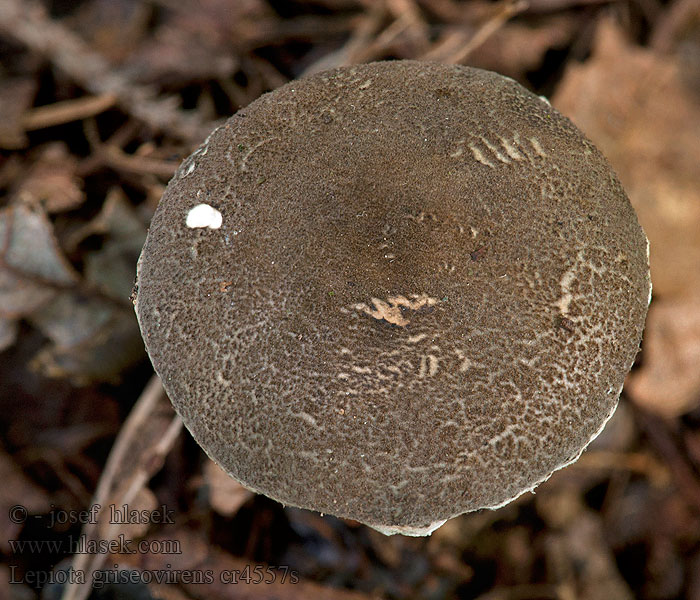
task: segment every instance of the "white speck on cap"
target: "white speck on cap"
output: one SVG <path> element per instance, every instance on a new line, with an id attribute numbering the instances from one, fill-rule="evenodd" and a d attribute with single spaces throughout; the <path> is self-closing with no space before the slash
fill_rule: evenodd
<path id="1" fill-rule="evenodd" d="M 222 215 L 218 210 L 207 204 L 201 203 L 189 210 L 186 220 L 186 225 L 190 228 L 200 228 L 207 227 L 213 229 L 217 229 L 221 227 L 222 223 Z"/>

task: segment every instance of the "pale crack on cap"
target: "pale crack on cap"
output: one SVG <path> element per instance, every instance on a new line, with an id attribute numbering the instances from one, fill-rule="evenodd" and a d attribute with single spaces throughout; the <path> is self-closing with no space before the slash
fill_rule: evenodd
<path id="1" fill-rule="evenodd" d="M 388 297 L 386 301 L 373 297 L 371 301 L 375 308 L 370 308 L 367 304 L 363 303 L 354 304 L 352 308 L 360 311 L 378 320 L 383 320 L 393 325 L 404 327 L 408 325 L 410 321 L 401 309 L 407 309 L 415 311 L 427 306 L 434 306 L 439 301 L 435 298 L 430 297 L 426 294 L 413 294 L 408 298 L 404 296 L 396 296 Z"/>

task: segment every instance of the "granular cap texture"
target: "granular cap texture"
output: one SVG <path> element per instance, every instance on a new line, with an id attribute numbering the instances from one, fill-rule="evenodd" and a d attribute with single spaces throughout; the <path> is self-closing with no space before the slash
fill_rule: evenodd
<path id="1" fill-rule="evenodd" d="M 546 102 L 506 77 L 473 68 L 398 60 L 326 71 L 288 84 L 258 99 L 213 132 L 202 146 L 182 164 L 159 203 L 139 264 L 135 307 L 149 355 L 175 407 L 196 440 L 217 463 L 246 486 L 286 504 L 358 520 L 386 533 L 427 534 L 450 517 L 481 508 L 502 506 L 577 458 L 613 413 L 627 372 L 638 350 L 650 295 L 647 241 L 621 185 L 602 155 L 573 125 Z"/>

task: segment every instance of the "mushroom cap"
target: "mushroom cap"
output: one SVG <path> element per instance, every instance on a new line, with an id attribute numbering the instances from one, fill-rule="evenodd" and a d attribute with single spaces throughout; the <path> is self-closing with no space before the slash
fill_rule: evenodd
<path id="1" fill-rule="evenodd" d="M 245 486 L 286 504 L 354 519 L 386 533 L 425 535 L 453 516 L 481 508 L 502 506 L 577 458 L 611 416 L 640 343 L 650 296 L 647 241 L 620 183 L 601 153 L 562 114 L 509 78 L 475 68 L 397 60 L 336 69 L 294 81 L 258 99 L 219 127 L 180 167 L 158 205 L 139 263 L 135 307 L 149 356 L 183 422 L 208 455 Z"/>

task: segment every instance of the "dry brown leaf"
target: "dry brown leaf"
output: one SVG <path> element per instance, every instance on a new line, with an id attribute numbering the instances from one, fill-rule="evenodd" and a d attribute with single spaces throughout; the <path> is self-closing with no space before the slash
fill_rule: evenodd
<path id="1" fill-rule="evenodd" d="M 2 118 L 0 122 L 0 148 L 9 149 L 19 149 L 25 147 L 28 142 L 21 116 L 30 108 L 36 94 L 37 84 L 34 78 L 9 78 L 0 81 L 0 114 Z"/>
<path id="2" fill-rule="evenodd" d="M 521 81 L 527 72 L 540 68 L 547 51 L 561 49 L 569 43 L 577 25 L 572 15 L 555 15 L 534 26 L 515 22 L 509 22 L 472 52 L 469 58 L 470 65 L 495 71 Z"/>
<path id="3" fill-rule="evenodd" d="M 18 324 L 17 320 L 0 317 L 0 352 L 14 344 L 16 340 L 18 332 Z"/>
<path id="4" fill-rule="evenodd" d="M 258 23 L 269 14 L 269 8 L 259 0 L 248 0 L 232 3 L 228 0 L 187 0 L 172 5 L 174 9 L 154 34 L 129 59 L 129 71 L 138 81 L 188 84 L 193 81 L 229 77 L 239 66 L 237 47 L 259 29 Z"/>
<path id="5" fill-rule="evenodd" d="M 47 277 L 59 267 L 43 265 L 53 260 L 57 265 L 67 266 L 53 237 L 50 224 L 40 211 L 34 213 L 21 205 L 16 208 L 12 222 L 13 237 L 8 248 L 9 268 L 3 269 L 0 262 L 0 304 L 11 318 L 25 317 L 51 341 L 33 359 L 30 366 L 48 376 L 56 378 L 71 378 L 78 386 L 97 381 L 115 381 L 124 369 L 143 357 L 143 346 L 135 318 L 128 299 L 133 283 L 136 261 L 146 233 L 145 227 L 119 189 L 115 189 L 108 196 L 101 212 L 84 228 L 86 236 L 97 233 L 106 235 L 101 249 L 87 254 L 85 260 L 85 286 L 69 268 L 71 279 L 62 281 L 60 286 L 53 286 Z M 12 343 L 12 325 L 7 321 L 0 329 L 0 342 Z M 33 268 L 29 257 L 36 261 L 45 256 L 41 267 L 46 274 L 36 281 L 33 276 L 39 267 Z M 3 239 L 3 213 L 0 213 L 0 243 Z M 31 277 L 20 277 L 16 273 L 24 274 L 29 269 Z"/>
<path id="6" fill-rule="evenodd" d="M 0 567 L 0 597 L 15 600 L 29 600 L 35 598 L 36 594 L 27 584 L 21 583 L 13 582 L 13 573 L 17 579 L 16 570 L 14 573 L 7 565 L 3 564 Z"/>
<path id="7" fill-rule="evenodd" d="M 110 533 L 117 532 L 118 535 L 128 540 L 136 540 L 142 538 L 146 533 L 150 525 L 149 519 L 145 519 L 143 515 L 152 514 L 158 508 L 158 501 L 154 493 L 148 487 L 141 487 L 127 504 L 110 504 L 106 515 L 99 523 L 97 532 L 99 539 L 112 539 Z M 125 497 L 128 493 L 128 489 L 131 482 L 127 478 L 114 493 L 112 497 L 116 499 Z M 108 530 L 113 529 L 113 532 Z"/>
<path id="8" fill-rule="evenodd" d="M 16 539 L 22 528 L 21 518 L 23 514 L 21 509 L 26 509 L 25 517 L 32 518 L 31 514 L 42 514 L 50 509 L 49 499 L 44 490 L 25 477 L 20 468 L 15 462 L 10 455 L 0 450 L 0 480 L 3 484 L 0 488 L 0 514 L 4 515 L 0 522 L 0 549 L 5 555 L 9 555 L 11 550 L 8 540 Z M 19 512 L 12 508 L 20 505 Z"/>
<path id="9" fill-rule="evenodd" d="M 71 266 L 64 257 L 54 237 L 51 224 L 41 210 L 37 208 L 32 209 L 23 205 L 12 205 L 0 211 L 0 316 L 7 318 L 19 318 L 34 311 L 54 297 L 58 290 L 74 285 L 79 278 Z"/>
<path id="10" fill-rule="evenodd" d="M 367 600 L 374 597 L 359 592 L 327 587 L 302 578 L 292 567 L 262 564 L 232 556 L 207 543 L 187 528 L 170 528 L 165 535 L 147 539 L 157 542 L 171 543 L 175 541 L 180 544 L 181 552 L 174 554 L 164 554 L 150 553 L 137 556 L 131 555 L 121 555 L 112 558 L 118 559 L 120 566 L 131 566 L 141 569 L 166 573 L 177 580 L 179 573 L 188 571 L 203 574 L 210 573 L 211 583 L 204 584 L 182 580 L 178 587 L 197 599 L 216 600 Z M 238 574 L 239 582 L 233 585 L 230 580 L 235 570 Z"/>
<path id="11" fill-rule="evenodd" d="M 604 20 L 599 26 L 592 58 L 583 65 L 570 67 L 552 103 L 576 123 L 601 149 L 612 163 L 632 201 L 651 243 L 651 262 L 654 295 L 659 297 L 697 295 L 700 291 L 700 163 L 700 104 L 694 92 L 686 87 L 679 61 L 630 45 L 614 23 Z"/>
<path id="12" fill-rule="evenodd" d="M 557 510 L 572 510 L 571 519 L 566 522 L 556 521 L 564 527 L 563 531 L 546 535 L 545 550 L 548 569 L 551 573 L 549 580 L 560 582 L 560 597 L 569 597 L 584 600 L 597 600 L 603 598 L 610 600 L 631 600 L 634 596 L 617 569 L 614 556 L 606 543 L 603 525 L 599 515 L 589 510 L 577 510 L 570 502 L 560 501 L 553 506 Z M 574 504 L 581 501 L 577 498 L 570 498 Z M 538 505 L 542 504 L 538 495 Z"/>
<path id="13" fill-rule="evenodd" d="M 626 389 L 638 404 L 645 408 L 670 417 L 681 414 L 700 403 L 700 298 L 694 301 L 683 299 L 672 299 L 652 304 L 648 320 L 644 350 L 645 361 L 642 369 L 629 378 Z"/>
<path id="14" fill-rule="evenodd" d="M 194 80 L 204 80 L 212 78 L 225 78 L 230 76 L 239 65 L 230 52 L 217 52 L 211 37 L 205 39 L 200 32 L 194 31 L 184 35 L 182 29 L 176 26 L 172 27 L 166 24 L 161 27 L 157 35 L 147 41 L 139 53 L 133 56 L 131 68 L 139 81 L 155 81 L 170 85 L 179 84 Z"/>
<path id="15" fill-rule="evenodd" d="M 52 301 L 28 316 L 29 321 L 52 341 L 54 345 L 64 348 L 69 348 L 85 342 L 97 335 L 100 331 L 111 318 L 114 308 L 108 305 L 101 299 L 79 296 L 73 290 L 56 293 Z"/>
<path id="16" fill-rule="evenodd" d="M 119 188 L 113 186 L 107 193 L 102 208 L 98 214 L 89 221 L 74 228 L 65 236 L 64 245 L 70 251 L 75 251 L 80 244 L 88 237 L 94 235 L 107 235 L 113 227 L 120 227 L 118 220 L 120 216 L 126 216 L 128 220 L 126 225 L 128 229 L 132 229 L 131 220 L 134 212 L 132 207 L 122 207 L 128 201 L 123 191 Z M 142 223 L 139 229 L 145 230 Z M 116 232 L 121 236 L 122 230 Z"/>
<path id="17" fill-rule="evenodd" d="M 697 318 L 690 318 L 700 302 L 700 124 L 700 104 L 683 71 L 683 61 L 630 45 L 612 21 L 602 21 L 598 29 L 593 55 L 585 64 L 570 67 L 553 101 L 554 105 L 573 120 L 601 149 L 611 161 L 627 191 L 650 241 L 651 249 L 650 259 L 655 302 L 649 314 L 644 345 L 649 348 L 642 369 L 630 376 L 628 389 L 634 399 L 648 409 L 667 416 L 677 415 L 690 410 L 700 402 L 700 377 L 686 363 L 696 356 L 698 343 Z"/>
<path id="18" fill-rule="evenodd" d="M 143 357 L 143 344 L 133 313 L 125 307 L 113 306 L 109 309 L 109 304 L 91 303 L 87 308 L 81 305 L 80 294 L 76 293 L 69 302 L 65 312 L 50 312 L 50 317 L 56 317 L 58 322 L 40 318 L 40 312 L 31 318 L 32 322 L 41 328 L 52 332 L 58 339 L 62 336 L 70 337 L 70 328 L 75 324 L 87 322 L 90 329 L 90 336 L 83 336 L 77 331 L 75 338 L 82 337 L 82 340 L 71 346 L 62 346 L 55 343 L 51 343 L 38 352 L 29 364 L 30 368 L 49 377 L 58 378 L 69 378 L 75 386 L 87 385 L 94 382 L 116 382 L 120 380 L 125 370 Z M 96 331 L 89 322 L 90 310 L 101 320 L 105 309 L 109 312 L 108 318 Z"/>
<path id="19" fill-rule="evenodd" d="M 70 26 L 95 48 L 100 54 L 112 62 L 118 63 L 124 60 L 142 40 L 148 31 L 148 21 L 152 16 L 153 6 L 138 0 L 94 0 L 96 1 L 79 4 L 75 12 L 69 19 Z"/>
<path id="20" fill-rule="evenodd" d="M 24 162 L 20 157 L 20 153 L 13 153 L 2 160 L 0 160 L 0 187 L 5 188 L 9 186 L 20 177 L 25 168 Z"/>
<path id="21" fill-rule="evenodd" d="M 135 267 L 146 237 L 146 227 L 120 188 L 113 188 L 108 192 L 103 208 L 87 227 L 91 232 L 106 235 L 106 239 L 99 251 L 91 252 L 85 258 L 85 276 L 87 280 L 115 299 L 124 300 L 129 297 L 135 278 Z"/>
<path id="22" fill-rule="evenodd" d="M 209 460 L 205 465 L 204 470 L 204 478 L 209 487 L 209 493 L 210 503 L 213 509 L 221 515 L 229 517 L 235 515 L 243 504 L 244 504 L 256 494 L 247 489 L 234 479 L 227 474 L 213 461 Z"/>
<path id="23" fill-rule="evenodd" d="M 76 174 L 78 160 L 70 154 L 64 142 L 54 142 L 43 147 L 33 163 L 27 175 L 19 185 L 14 196 L 20 201 L 29 205 L 43 204 L 47 212 L 52 213 L 75 209 L 83 203 L 85 199 L 80 178 Z"/>

